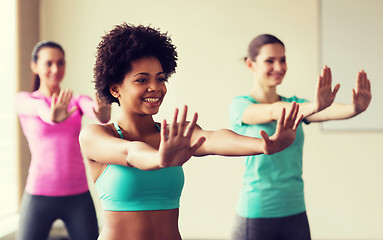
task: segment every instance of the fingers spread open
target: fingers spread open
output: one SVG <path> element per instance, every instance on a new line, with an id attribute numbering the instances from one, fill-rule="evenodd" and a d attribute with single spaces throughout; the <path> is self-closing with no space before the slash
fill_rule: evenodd
<path id="1" fill-rule="evenodd" d="M 328 76 L 328 70 L 326 66 L 325 66 L 323 70 L 323 87 L 326 87 L 327 86 L 329 82 L 328 79 L 329 81 Z"/>
<path id="2" fill-rule="evenodd" d="M 357 85 L 356 90 L 357 94 L 360 90 L 365 89 L 369 89 L 369 80 L 367 78 L 367 74 L 363 71 L 365 70 L 360 70 L 362 71 L 358 72 L 357 81 Z"/>
<path id="3" fill-rule="evenodd" d="M 323 77 L 322 76 L 318 76 L 317 89 L 320 89 L 323 85 Z"/>
<path id="4" fill-rule="evenodd" d="M 364 73 L 363 76 L 362 85 L 363 89 L 367 89 L 367 82 L 368 82 L 366 73 Z"/>
<path id="5" fill-rule="evenodd" d="M 58 99 L 57 93 L 53 93 L 51 101 L 51 107 L 55 107 L 54 106 L 56 102 L 57 97 Z"/>
<path id="6" fill-rule="evenodd" d="M 302 113 L 299 118 L 297 118 L 299 119 L 295 121 L 295 124 L 293 128 L 293 131 L 296 131 L 299 125 L 303 119 L 303 118 L 304 117 Z"/>
<path id="7" fill-rule="evenodd" d="M 295 101 L 294 103 L 293 101 L 291 109 L 286 119 L 286 122 L 284 128 L 294 128 L 296 124 L 296 120 L 299 112 L 299 103 L 298 105 Z"/>
<path id="8" fill-rule="evenodd" d="M 300 105 L 298 104 L 296 104 L 296 107 L 295 107 L 293 115 L 291 120 L 292 122 L 292 126 L 293 126 L 297 118 L 299 111 Z"/>
<path id="9" fill-rule="evenodd" d="M 352 95 L 354 103 L 357 101 L 357 94 L 355 90 L 356 89 L 352 89 Z"/>
<path id="10" fill-rule="evenodd" d="M 57 98 L 57 102 L 61 102 L 62 98 L 64 94 L 65 90 L 60 90 L 60 91 Z"/>
<path id="11" fill-rule="evenodd" d="M 320 88 L 325 87 L 327 86 L 329 81 L 327 80 L 329 80 L 328 77 L 329 79 L 328 69 L 326 65 L 325 65 L 322 70 L 322 74 L 320 76 L 320 80 L 319 78 L 320 84 Z"/>
<path id="12" fill-rule="evenodd" d="M 367 89 L 370 93 L 371 91 L 371 85 L 369 79 L 367 79 Z"/>
<path id="13" fill-rule="evenodd" d="M 196 112 L 193 117 L 193 119 L 188 125 L 186 129 L 185 136 L 186 137 L 191 138 L 192 135 L 194 131 L 194 129 L 196 125 L 196 123 L 198 119 L 198 115 Z"/>
<path id="14" fill-rule="evenodd" d="M 326 64 L 326 70 L 327 84 L 329 84 L 331 87 L 332 79 L 332 75 L 331 70 Z"/>
<path id="15" fill-rule="evenodd" d="M 356 92 L 359 92 L 362 87 L 362 76 L 363 74 L 361 70 L 359 73 L 358 71 L 356 86 Z"/>
<path id="16" fill-rule="evenodd" d="M 284 108 L 282 108 L 282 112 L 280 117 L 278 121 L 277 122 L 277 129 L 283 129 L 285 125 L 285 119 L 286 109 Z"/>
<path id="17" fill-rule="evenodd" d="M 322 68 L 322 72 L 318 79 L 318 84 L 320 82 L 319 88 L 320 86 L 321 88 L 324 84 L 325 73 L 326 75 L 325 70 L 326 69 L 325 66 Z"/>
<path id="18" fill-rule="evenodd" d="M 364 84 L 363 86 L 365 90 L 370 91 L 370 82 L 368 78 L 367 79 L 367 75 L 364 71 L 364 82 L 363 80 Z"/>
<path id="19" fill-rule="evenodd" d="M 202 146 L 206 139 L 205 137 L 200 137 L 191 147 L 190 149 L 191 153 L 194 153 L 198 148 Z"/>
<path id="20" fill-rule="evenodd" d="M 177 107 L 175 110 L 175 111 L 174 115 L 173 120 L 170 126 L 169 135 L 171 137 L 173 137 L 177 135 L 177 127 L 178 111 L 179 111 Z"/>
<path id="21" fill-rule="evenodd" d="M 65 105 L 68 106 L 72 97 L 73 93 L 71 90 L 67 89 L 63 97 L 64 97 L 63 100 Z"/>
<path id="22" fill-rule="evenodd" d="M 165 142 L 166 141 L 168 137 L 167 137 L 169 133 L 168 132 L 167 123 L 165 119 L 164 119 L 161 126 L 161 131 L 160 135 L 161 137 L 161 141 Z"/>
<path id="23" fill-rule="evenodd" d="M 291 108 L 286 118 L 284 126 L 285 130 L 287 128 L 291 128 L 293 125 L 290 123 L 294 122 L 292 119 L 295 113 L 297 107 L 297 103 L 295 102 L 294 102 L 291 104 Z"/>
<path id="24" fill-rule="evenodd" d="M 271 142 L 268 135 L 265 131 L 261 130 L 260 133 L 260 134 L 262 138 L 266 144 L 266 145 L 270 145 L 271 143 Z"/>
<path id="25" fill-rule="evenodd" d="M 186 105 L 185 104 L 183 111 L 183 113 L 182 113 L 180 121 L 178 125 L 178 131 L 179 135 L 183 136 L 184 135 L 184 131 L 187 124 L 186 120 L 187 118 L 187 113 L 188 109 Z"/>
<path id="26" fill-rule="evenodd" d="M 77 106 L 73 106 L 69 111 L 69 115 L 70 115 L 76 111 L 77 110 Z"/>
<path id="27" fill-rule="evenodd" d="M 335 97 L 340 87 L 340 84 L 337 84 L 334 88 L 333 92 L 332 93 L 333 97 Z"/>

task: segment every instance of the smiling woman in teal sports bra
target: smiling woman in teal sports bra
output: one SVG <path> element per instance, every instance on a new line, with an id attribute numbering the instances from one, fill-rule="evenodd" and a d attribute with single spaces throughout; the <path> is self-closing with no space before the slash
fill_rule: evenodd
<path id="1" fill-rule="evenodd" d="M 90 125 L 83 129 L 80 135 L 80 142 L 83 153 L 89 163 L 91 173 L 104 209 L 104 224 L 99 239 L 116 240 L 132 239 L 137 240 L 178 240 L 182 238 L 178 228 L 179 202 L 184 182 L 182 165 L 193 156 L 217 155 L 232 156 L 271 154 L 281 151 L 294 142 L 296 129 L 301 120 L 298 116 L 299 106 L 293 102 L 289 113 L 283 110 L 278 122 L 275 134 L 269 137 L 265 132 L 261 132 L 261 138 L 243 136 L 226 129 L 215 131 L 204 131 L 196 123 L 198 117 L 196 113 L 190 122 L 186 121 L 187 117 L 186 105 L 178 121 L 178 109 L 176 109 L 170 126 L 165 120 L 160 123 L 154 122 L 153 115 L 157 114 L 167 92 L 166 83 L 169 77 L 175 72 L 177 56 L 175 48 L 167 34 L 151 27 L 135 26 L 124 23 L 117 26 L 104 36 L 98 46 L 94 70 L 96 91 L 107 104 L 115 102 L 122 108 L 117 123 L 104 125 L 100 124 Z"/>

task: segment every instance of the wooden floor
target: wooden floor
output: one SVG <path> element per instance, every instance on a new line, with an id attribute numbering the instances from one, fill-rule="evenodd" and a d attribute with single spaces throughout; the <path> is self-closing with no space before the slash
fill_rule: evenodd
<path id="1" fill-rule="evenodd" d="M 50 235 L 48 239 L 49 240 L 69 240 L 66 230 L 63 228 L 52 228 L 51 233 L 50 231 Z M 14 240 L 16 235 L 16 233 L 13 233 L 1 238 L 0 239 L 1 240 Z"/>

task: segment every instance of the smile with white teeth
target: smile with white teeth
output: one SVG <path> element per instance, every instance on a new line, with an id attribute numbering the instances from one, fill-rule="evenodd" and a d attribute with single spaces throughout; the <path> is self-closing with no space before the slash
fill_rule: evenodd
<path id="1" fill-rule="evenodd" d="M 160 101 L 160 98 L 144 98 L 143 100 L 146 102 L 152 103 L 156 103 Z"/>

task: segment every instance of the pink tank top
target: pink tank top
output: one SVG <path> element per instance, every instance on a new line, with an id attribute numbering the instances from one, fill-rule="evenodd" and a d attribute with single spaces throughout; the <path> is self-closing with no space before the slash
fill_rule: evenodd
<path id="1" fill-rule="evenodd" d="M 96 119 L 94 108 L 95 104 L 92 99 L 86 96 L 73 96 L 68 107 L 69 110 L 74 106 L 78 107 L 76 111 L 66 120 L 59 123 L 55 123 L 50 120 L 50 107 L 51 99 L 42 95 L 38 90 L 34 92 L 19 92 L 16 96 L 16 109 L 23 132 L 28 142 L 31 155 L 31 159 L 25 191 L 31 194 L 49 196 L 64 196 L 78 194 L 88 191 L 88 187 L 85 169 L 78 138 L 81 128 L 81 120 L 83 113 L 92 119 Z"/>

